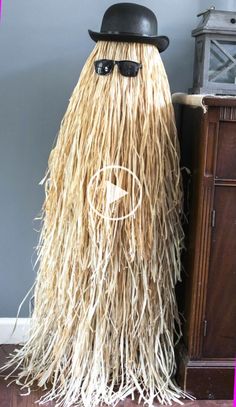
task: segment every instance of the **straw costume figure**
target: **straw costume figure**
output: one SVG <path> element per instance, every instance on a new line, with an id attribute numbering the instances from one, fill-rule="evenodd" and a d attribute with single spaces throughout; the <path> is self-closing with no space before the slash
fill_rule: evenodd
<path id="1" fill-rule="evenodd" d="M 35 302 L 29 338 L 23 347 L 13 353 L 7 365 L 20 367 L 16 382 L 24 389 L 30 389 L 34 383 L 47 390 L 41 401 L 55 400 L 59 407 L 77 406 L 94 407 L 102 403 L 113 405 L 128 396 L 135 397 L 151 406 L 155 400 L 167 405 L 186 396 L 174 381 L 175 369 L 174 344 L 181 334 L 175 295 L 175 284 L 180 278 L 180 253 L 183 242 L 183 231 L 181 226 L 182 196 L 179 162 L 179 149 L 168 81 L 160 55 L 170 43 L 167 37 L 157 35 L 157 20 L 152 11 L 145 7 L 132 3 L 120 3 L 112 6 L 105 12 L 100 33 L 88 31 L 96 44 L 86 62 L 70 100 L 69 105 L 61 124 L 57 141 L 50 155 L 45 180 L 45 200 L 42 212 L 42 227 L 38 248 L 38 269 L 34 293 Z M 104 195 L 108 185 L 127 191 L 126 196 L 104 202 Z M 139 181 L 139 191 L 135 187 L 131 171 Z M 132 213 L 130 205 L 139 202 Z M 106 170 L 113 166 L 115 171 L 109 174 Z M 100 179 L 95 177 L 100 170 Z"/>

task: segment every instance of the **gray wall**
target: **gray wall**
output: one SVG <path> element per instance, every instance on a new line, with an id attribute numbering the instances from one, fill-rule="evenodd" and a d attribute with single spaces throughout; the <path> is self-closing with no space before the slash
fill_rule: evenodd
<path id="1" fill-rule="evenodd" d="M 116 1 L 104 0 L 49 0 L 45 1 L 33 0 L 10 1 L 4 0 L 0 25 L 0 203 L 0 317 L 12 317 L 16 315 L 18 306 L 35 279 L 35 272 L 32 267 L 34 249 L 39 236 L 34 229 L 39 229 L 39 223 L 32 221 L 39 213 L 43 200 L 43 187 L 37 184 L 43 178 L 47 163 L 48 156 L 55 138 L 70 95 L 78 79 L 81 68 L 94 45 L 87 33 L 88 28 L 99 29 L 102 16 L 106 8 Z M 159 33 L 170 36 L 171 44 L 167 51 L 162 55 L 170 81 L 172 91 L 185 91 L 191 86 L 194 43 L 189 32 L 197 24 L 196 13 L 210 5 L 208 1 L 172 0 L 136 0 L 142 4 L 152 8 L 159 18 Z M 27 316 L 28 306 L 26 302 L 22 309 L 21 316 Z"/>

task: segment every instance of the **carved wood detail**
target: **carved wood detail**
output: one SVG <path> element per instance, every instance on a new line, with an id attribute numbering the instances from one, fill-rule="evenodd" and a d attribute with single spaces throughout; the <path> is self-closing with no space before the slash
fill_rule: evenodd
<path id="1" fill-rule="evenodd" d="M 195 304 L 193 304 L 195 311 L 193 322 L 192 336 L 191 357 L 196 358 L 200 357 L 202 348 L 203 335 L 203 331 L 204 327 L 203 324 L 204 320 L 206 297 L 206 289 L 208 276 L 209 256 L 210 244 L 211 222 L 212 198 L 212 188 L 208 186 L 203 186 L 202 197 L 203 204 L 201 210 L 202 215 L 201 218 L 201 224 L 199 232 L 199 256 L 197 260 L 196 268 L 198 269 L 198 274 L 195 281 Z"/>

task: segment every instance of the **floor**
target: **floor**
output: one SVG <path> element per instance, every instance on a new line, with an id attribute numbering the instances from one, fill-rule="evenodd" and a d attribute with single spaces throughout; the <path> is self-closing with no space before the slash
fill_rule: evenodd
<path id="1" fill-rule="evenodd" d="M 7 385 L 11 380 L 6 381 L 3 376 L 0 376 L 0 407 L 38 407 L 35 403 L 40 397 L 43 394 L 41 390 L 34 389 L 30 395 L 26 396 L 21 396 L 19 386 L 13 383 L 8 386 Z M 188 405 L 188 407 L 213 407 L 217 406 L 222 407 L 232 407 L 232 401 L 228 400 L 198 400 L 196 401 L 184 401 L 184 405 Z M 0 345 L 0 366 L 3 365 L 7 355 L 15 348 L 15 345 Z M 142 407 L 138 403 L 129 399 L 127 399 L 119 403 L 117 407 L 135 407 L 137 406 Z M 43 405 L 43 407 L 54 407 L 56 403 L 52 402 Z M 172 406 L 174 407 L 179 406 L 179 404 L 174 403 Z M 154 407 L 156 407 L 160 404 L 156 403 Z"/>

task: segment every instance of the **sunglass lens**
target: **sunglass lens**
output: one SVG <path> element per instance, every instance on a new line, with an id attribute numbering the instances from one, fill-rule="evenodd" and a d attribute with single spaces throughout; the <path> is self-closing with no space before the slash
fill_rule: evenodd
<path id="1" fill-rule="evenodd" d="M 112 73 L 111 72 L 113 68 L 113 61 L 107 60 L 99 60 L 94 62 L 95 68 L 96 73 L 99 75 L 108 75 L 106 74 Z"/>
<path id="2" fill-rule="evenodd" d="M 140 64 L 136 62 L 130 61 L 120 61 L 119 63 L 119 67 L 120 73 L 124 76 L 130 77 L 134 77 L 137 76 L 139 68 L 140 68 Z"/>

